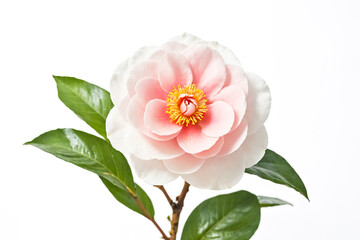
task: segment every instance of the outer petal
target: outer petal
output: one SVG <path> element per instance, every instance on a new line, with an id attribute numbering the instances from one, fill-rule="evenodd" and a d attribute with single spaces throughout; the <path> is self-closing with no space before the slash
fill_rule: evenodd
<path id="1" fill-rule="evenodd" d="M 131 154 L 141 159 L 147 160 L 156 159 L 161 159 L 159 160 L 174 158 L 184 154 L 184 150 L 179 146 L 175 138 L 165 141 L 158 141 L 144 135 L 137 130 L 132 128 L 127 136 L 127 144 Z"/>
<path id="2" fill-rule="evenodd" d="M 261 127 L 268 117 L 271 105 L 271 98 L 270 91 L 267 85 L 264 80 L 255 74 L 251 73 L 246 73 L 248 79 L 249 87 L 249 91 L 247 99 L 247 106 L 246 117 L 249 127 L 248 131 L 250 135 L 251 134 L 257 131 Z"/>
<path id="3" fill-rule="evenodd" d="M 188 126 L 183 128 L 179 135 L 176 138 L 179 145 L 184 151 L 191 154 L 195 154 L 209 149 L 217 142 L 218 138 L 214 137 L 209 137 L 203 134 L 200 127 L 196 125 L 190 125 Z"/>
<path id="4" fill-rule="evenodd" d="M 247 124 L 246 120 L 244 119 L 241 123 L 235 130 L 224 136 L 224 143 L 221 149 L 218 153 L 217 156 L 223 156 L 228 155 L 234 152 L 238 149 L 239 149 L 245 140 L 247 136 L 248 125 Z"/>
<path id="5" fill-rule="evenodd" d="M 159 63 L 159 78 L 160 84 L 164 91 L 169 92 L 179 85 L 182 87 L 191 84 L 193 79 L 192 72 L 190 66 L 185 57 L 179 54 L 175 53 L 168 53 L 163 57 Z"/>
<path id="6" fill-rule="evenodd" d="M 173 52 L 180 52 L 187 48 L 188 47 L 187 45 L 177 41 L 169 41 L 162 45 L 162 49 L 166 50 L 164 51 Z"/>
<path id="7" fill-rule="evenodd" d="M 147 128 L 152 132 L 158 135 L 162 136 L 166 136 L 175 134 L 179 133 L 182 128 L 183 127 L 179 125 L 171 122 L 169 116 L 166 112 L 167 108 L 167 104 L 165 101 L 157 99 L 153 99 L 155 100 L 152 100 L 146 105 L 144 117 L 144 121 Z"/>
<path id="8" fill-rule="evenodd" d="M 162 160 L 142 160 L 138 158 L 131 154 L 130 158 L 133 166 L 137 175 L 146 182 L 152 185 L 163 185 L 168 183 L 174 180 L 178 177 L 178 174 L 175 174 L 169 171 L 164 165 Z"/>
<path id="9" fill-rule="evenodd" d="M 235 113 L 235 117 L 233 125 L 231 129 L 231 130 L 235 129 L 239 125 L 243 118 L 245 114 L 246 108 L 246 96 L 244 91 L 238 86 L 234 85 L 235 86 L 229 86 L 222 89 L 221 92 L 214 97 L 214 101 L 223 101 L 230 105 Z"/>
<path id="10" fill-rule="evenodd" d="M 191 34 L 187 33 L 183 33 L 183 34 L 178 36 L 171 39 L 169 40 L 172 41 L 176 41 L 184 44 L 188 46 L 191 46 L 197 44 L 204 41 L 201 40 L 201 39 Z"/>
<path id="11" fill-rule="evenodd" d="M 183 179 L 192 185 L 199 188 L 219 190 L 229 188 L 233 186 L 240 180 L 244 173 L 245 167 L 245 162 L 240 155 L 236 151 L 234 153 L 225 157 L 215 157 L 207 159 L 203 166 L 197 171 L 191 174 L 182 175 Z"/>
<path id="12" fill-rule="evenodd" d="M 144 118 L 145 108 L 140 102 L 137 95 L 130 99 L 128 110 L 128 114 L 129 122 L 133 127 L 137 129 L 142 133 L 151 138 L 155 140 L 164 141 L 171 139 L 177 136 L 178 132 L 176 133 L 161 136 L 150 131 L 146 125 L 145 126 Z"/>
<path id="13" fill-rule="evenodd" d="M 208 42 L 208 45 L 214 49 L 218 52 L 220 53 L 226 64 L 232 64 L 240 66 L 240 62 L 233 52 L 229 49 L 226 47 L 222 45 L 217 42 L 211 41 L 213 42 Z"/>
<path id="14" fill-rule="evenodd" d="M 229 64 L 227 65 L 226 66 L 227 72 L 227 76 L 226 80 L 224 84 L 224 87 L 228 86 L 232 86 L 235 85 L 241 88 L 245 93 L 246 96 L 248 93 L 248 80 L 245 73 L 241 67 L 236 65 Z"/>
<path id="15" fill-rule="evenodd" d="M 214 156 L 218 154 L 222 147 L 224 143 L 224 137 L 220 137 L 216 144 L 209 149 L 199 153 L 193 155 L 196 157 L 199 158 L 209 158 Z"/>
<path id="16" fill-rule="evenodd" d="M 198 170 L 204 164 L 205 160 L 205 159 L 196 158 L 194 157 L 190 154 L 185 154 L 178 157 L 172 159 L 164 160 L 163 162 L 166 168 L 170 171 L 177 174 L 189 174 L 194 172 Z"/>
<path id="17" fill-rule="evenodd" d="M 226 78 L 226 70 L 224 62 L 220 54 L 208 47 L 204 44 L 188 47 L 183 53 L 188 59 L 192 69 L 193 73 L 193 83 L 196 84 L 199 89 L 203 90 L 207 98 L 211 100 L 213 96 L 219 92 L 223 86 Z"/>
<path id="18" fill-rule="evenodd" d="M 251 135 L 247 137 L 245 141 L 240 148 L 239 154 L 246 160 L 245 165 L 246 168 L 250 167 L 254 165 L 261 160 L 261 159 L 264 155 L 268 145 L 268 136 L 266 130 L 264 126 L 263 126 L 258 129 L 258 131 Z"/>
<path id="19" fill-rule="evenodd" d="M 153 54 L 158 48 L 153 46 L 147 46 L 140 49 L 136 52 L 135 52 L 133 56 L 126 60 L 121 63 L 116 69 L 111 79 L 110 86 L 110 91 L 112 100 L 115 105 L 117 105 L 120 99 L 126 95 L 127 95 L 126 87 L 128 76 L 129 78 L 129 71 L 133 66 L 142 61 L 144 61 L 149 58 L 149 56 Z"/>
<path id="20" fill-rule="evenodd" d="M 129 153 L 129 148 L 128 150 L 127 144 L 126 137 L 128 133 L 128 125 L 124 120 L 123 115 L 119 110 L 117 106 L 114 106 L 110 112 L 109 113 L 106 120 L 106 126 L 107 136 L 111 143 L 113 147 L 120 151 L 121 152 L 125 153 Z"/>
<path id="21" fill-rule="evenodd" d="M 141 104 L 144 106 L 150 101 L 154 99 L 157 99 L 166 100 L 167 96 L 167 95 L 160 86 L 160 84 L 158 80 L 153 78 L 141 78 L 137 83 L 135 87 L 136 94 Z"/>
<path id="22" fill-rule="evenodd" d="M 199 126 L 202 128 L 202 133 L 207 136 L 214 137 L 220 137 L 228 133 L 233 125 L 235 116 L 232 107 L 228 104 L 222 101 L 217 101 L 207 106 L 208 111 L 204 114 L 204 118 L 199 122 Z"/>
<path id="23" fill-rule="evenodd" d="M 158 63 L 154 61 L 145 61 L 137 64 L 131 69 L 129 73 L 129 77 L 127 82 L 127 86 L 128 92 L 131 97 L 136 94 L 135 93 L 135 87 L 138 81 L 143 78 L 148 77 L 156 79 L 158 79 Z"/>

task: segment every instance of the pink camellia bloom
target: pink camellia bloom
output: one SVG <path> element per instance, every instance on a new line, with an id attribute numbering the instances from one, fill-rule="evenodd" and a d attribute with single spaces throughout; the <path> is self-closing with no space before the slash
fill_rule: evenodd
<path id="1" fill-rule="evenodd" d="M 183 34 L 158 47 L 144 47 L 119 66 L 112 78 L 110 91 L 114 106 L 107 119 L 107 134 L 112 145 L 121 152 L 129 155 L 134 168 L 139 177 L 152 185 L 161 185 L 171 182 L 179 176 L 197 188 L 218 189 L 230 188 L 238 182 L 244 173 L 245 168 L 250 167 L 261 159 L 267 147 L 268 141 L 264 123 L 268 116 L 271 103 L 269 88 L 261 78 L 254 74 L 244 72 L 236 56 L 229 50 L 216 42 L 207 42 L 189 34 Z"/>

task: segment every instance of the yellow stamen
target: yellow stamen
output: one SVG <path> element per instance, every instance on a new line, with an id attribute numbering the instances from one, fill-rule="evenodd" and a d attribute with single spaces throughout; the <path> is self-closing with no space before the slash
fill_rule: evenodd
<path id="1" fill-rule="evenodd" d="M 206 101 L 205 95 L 202 90 L 198 89 L 194 83 L 189 85 L 183 87 L 183 88 L 179 85 L 177 89 L 175 88 L 168 94 L 167 103 L 167 109 L 166 113 L 170 115 L 169 117 L 171 122 L 175 122 L 176 124 L 181 125 L 186 124 L 187 127 L 190 124 L 194 125 L 203 118 L 203 114 L 207 111 L 206 106 Z M 182 101 L 180 97 L 181 94 L 186 94 L 191 95 L 193 99 L 197 101 L 197 108 L 195 112 L 190 116 L 184 116 L 179 107 Z"/>

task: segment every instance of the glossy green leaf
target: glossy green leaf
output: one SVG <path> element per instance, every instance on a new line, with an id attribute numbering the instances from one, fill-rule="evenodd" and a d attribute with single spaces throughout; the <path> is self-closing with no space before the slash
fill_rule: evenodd
<path id="1" fill-rule="evenodd" d="M 254 234 L 258 227 L 260 220 L 260 206 L 256 196 L 246 191 L 239 191 L 234 193 L 218 196 L 204 201 L 191 213 L 185 224 L 181 239 L 184 240 L 212 240 L 216 239 L 221 240 L 248 240 Z"/>
<path id="2" fill-rule="evenodd" d="M 70 109 L 89 125 L 102 136 L 106 138 L 106 134 L 105 123 L 107 116 L 109 112 L 112 108 L 113 104 L 111 100 L 109 92 L 95 85 L 82 80 L 71 77 L 53 76 L 57 84 L 58 94 L 60 100 Z"/>
<path id="3" fill-rule="evenodd" d="M 135 199 L 129 192 L 122 189 L 116 186 L 104 178 L 100 177 L 103 182 L 108 189 L 111 193 L 118 201 L 134 211 L 139 213 L 147 217 L 143 210 L 139 206 Z M 150 199 L 143 189 L 139 186 L 137 184 L 135 185 L 136 189 L 137 197 L 151 217 L 154 217 L 154 210 L 153 205 Z"/>
<path id="4" fill-rule="evenodd" d="M 267 149 L 262 159 L 255 165 L 250 168 L 248 168 L 244 171 L 247 173 L 256 175 L 264 179 L 269 180 L 275 183 L 282 184 L 294 189 L 300 193 L 308 199 L 307 190 L 300 177 L 285 159 L 276 153 L 268 149 Z"/>
<path id="5" fill-rule="evenodd" d="M 259 203 L 261 207 L 270 207 L 284 205 L 288 205 L 293 206 L 292 204 L 286 201 L 282 200 L 278 198 L 275 198 L 263 196 L 257 196 L 258 198 Z"/>
<path id="6" fill-rule="evenodd" d="M 135 187 L 131 171 L 127 161 L 123 155 L 112 147 L 107 141 L 87 133 L 72 129 L 57 129 L 43 134 L 31 141 L 26 143 L 28 145 L 32 145 L 61 159 L 74 164 L 80 167 L 95 173 L 111 182 L 111 183 L 124 190 L 129 192 L 133 195 L 135 195 Z"/>

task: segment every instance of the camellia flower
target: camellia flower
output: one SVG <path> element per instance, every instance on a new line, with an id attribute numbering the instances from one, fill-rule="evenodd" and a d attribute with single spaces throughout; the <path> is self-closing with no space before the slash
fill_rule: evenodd
<path id="1" fill-rule="evenodd" d="M 189 34 L 183 34 L 158 47 L 144 47 L 119 66 L 112 78 L 110 91 L 114 106 L 107 119 L 107 134 L 112 145 L 120 151 L 129 155 L 138 176 L 150 184 L 161 185 L 172 181 L 179 176 L 192 185 L 199 188 L 222 189 L 231 187 L 239 181 L 245 169 L 257 163 L 264 155 L 268 142 L 264 123 L 268 116 L 271 103 L 269 88 L 261 78 L 254 74 L 244 72 L 236 56 L 229 50 L 216 42 L 207 42 Z"/>

